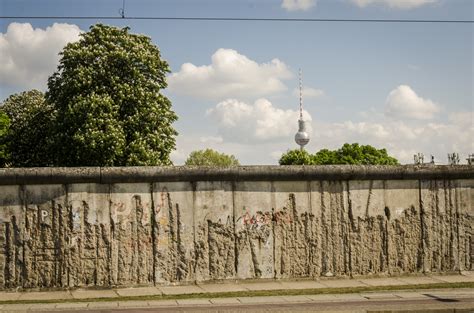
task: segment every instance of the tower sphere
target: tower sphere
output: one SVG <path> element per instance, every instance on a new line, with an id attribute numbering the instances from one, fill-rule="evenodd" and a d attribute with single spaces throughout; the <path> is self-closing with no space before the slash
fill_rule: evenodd
<path id="1" fill-rule="evenodd" d="M 304 120 L 300 119 L 301 120 L 298 120 L 299 127 L 298 131 L 295 135 L 295 141 L 301 148 L 302 149 L 310 141 L 310 137 L 308 133 L 306 131 L 306 125 Z"/>

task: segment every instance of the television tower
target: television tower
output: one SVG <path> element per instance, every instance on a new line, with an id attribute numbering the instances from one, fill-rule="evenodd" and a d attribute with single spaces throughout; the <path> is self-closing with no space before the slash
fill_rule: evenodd
<path id="1" fill-rule="evenodd" d="M 309 134 L 306 131 L 306 123 L 303 119 L 303 96 L 302 91 L 303 93 L 302 78 L 302 71 L 303 70 L 299 69 L 299 114 L 300 112 L 298 123 L 298 127 L 299 125 L 298 131 L 295 135 L 295 142 L 299 145 L 301 150 L 303 150 L 305 145 L 309 142 L 310 138 Z"/>

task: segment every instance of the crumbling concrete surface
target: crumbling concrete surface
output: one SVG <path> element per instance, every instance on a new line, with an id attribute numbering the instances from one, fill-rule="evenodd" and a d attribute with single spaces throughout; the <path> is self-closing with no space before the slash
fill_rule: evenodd
<path id="1" fill-rule="evenodd" d="M 273 278 L 315 278 L 323 276 L 392 275 L 421 272 L 446 272 L 472 270 L 474 266 L 473 236 L 474 216 L 474 179 L 413 179 L 363 179 L 252 181 L 238 180 L 139 182 L 39 184 L 0 185 L 0 287 L 4 289 L 23 288 L 62 288 L 84 286 L 122 286 L 187 283 L 211 280 Z"/>

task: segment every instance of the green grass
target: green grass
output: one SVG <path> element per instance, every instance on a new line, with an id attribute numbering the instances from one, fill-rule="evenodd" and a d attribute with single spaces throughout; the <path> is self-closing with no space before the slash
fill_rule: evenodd
<path id="1" fill-rule="evenodd" d="M 17 304 L 48 303 L 95 302 L 120 301 L 125 301 L 172 300 L 182 299 L 213 298 L 228 298 L 243 297 L 274 296 L 312 295 L 325 294 L 338 294 L 368 292 L 383 291 L 406 290 L 457 288 L 474 288 L 474 282 L 462 282 L 458 283 L 444 283 L 428 284 L 410 285 L 354 287 L 334 288 L 295 289 L 268 290 L 250 291 L 223 292 L 183 294 L 177 295 L 161 295 L 131 296 L 108 298 L 67 299 L 45 300 L 12 300 L 0 301 L 0 304 Z"/>

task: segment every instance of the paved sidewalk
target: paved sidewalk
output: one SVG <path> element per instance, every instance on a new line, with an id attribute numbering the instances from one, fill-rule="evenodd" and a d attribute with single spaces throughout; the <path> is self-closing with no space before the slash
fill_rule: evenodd
<path id="1" fill-rule="evenodd" d="M 80 310 L 134 308 L 175 307 L 200 306 L 245 305 L 264 303 L 287 303 L 333 301 L 362 301 L 391 300 L 395 301 L 406 300 L 419 300 L 451 298 L 462 298 L 474 300 L 474 288 L 440 289 L 430 289 L 430 285 L 435 286 L 441 284 L 474 283 L 474 272 L 466 272 L 459 275 L 431 275 L 383 278 L 334 279 L 322 279 L 315 281 L 280 281 L 219 283 L 182 286 L 156 286 L 132 288 L 118 288 L 103 290 L 79 289 L 68 291 L 29 292 L 0 292 L 0 311 L 16 311 L 67 310 L 76 309 Z M 272 291 L 278 290 L 303 291 L 312 290 L 314 294 L 289 295 L 279 292 L 277 296 L 252 296 L 251 292 Z M 406 290 L 378 291 L 363 291 L 357 292 L 357 288 L 370 288 L 383 287 L 392 288 L 396 286 Z M 246 294 L 226 297 L 221 297 L 217 294 L 230 292 Z M 356 288 L 354 293 L 341 293 L 342 288 Z M 423 285 L 423 290 L 418 289 L 408 290 L 410 286 Z M 318 294 L 317 289 L 324 290 L 324 294 Z M 194 297 L 185 297 L 191 293 Z"/>
<path id="2" fill-rule="evenodd" d="M 70 311 L 85 312 L 106 312 L 140 309 L 148 310 L 159 309 L 165 312 L 173 312 L 179 309 L 180 312 L 185 312 L 189 309 L 194 312 L 200 308 L 202 312 L 219 312 L 234 311 L 237 307 L 239 312 L 261 312 L 264 307 L 266 311 L 294 312 L 294 307 L 307 309 L 303 311 L 319 311 L 320 307 L 326 308 L 324 312 L 374 312 L 366 308 L 381 309 L 385 312 L 403 309 L 404 313 L 412 310 L 416 312 L 451 312 L 474 312 L 474 289 L 442 289 L 428 290 L 404 291 L 367 292 L 348 294 L 329 294 L 313 295 L 249 297 L 210 298 L 166 300 L 123 301 L 119 299 L 111 301 L 101 302 L 90 301 L 86 302 L 13 304 L 0 305 L 0 312 L 65 312 Z"/>

